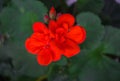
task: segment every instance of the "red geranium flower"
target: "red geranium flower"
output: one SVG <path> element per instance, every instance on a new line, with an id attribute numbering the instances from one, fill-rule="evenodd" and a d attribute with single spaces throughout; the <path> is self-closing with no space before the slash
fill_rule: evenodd
<path id="1" fill-rule="evenodd" d="M 75 27 L 74 25 L 75 21 L 74 17 L 70 14 L 62 14 L 56 21 L 52 20 L 50 20 L 49 24 L 49 28 L 52 33 L 55 37 L 54 41 L 57 46 L 62 52 L 62 54 L 66 56 L 67 57 L 71 57 L 79 53 L 80 51 L 80 47 L 77 45 L 80 44 L 85 40 L 86 36 L 86 32 L 84 28 L 80 26 L 76 25 Z"/>
<path id="2" fill-rule="evenodd" d="M 34 54 L 38 57 L 37 58 L 38 63 L 45 66 L 49 64 L 53 61 L 58 61 L 60 58 L 62 54 L 69 58 L 73 56 L 79 53 L 77 52 L 80 52 L 80 47 L 77 45 L 80 44 L 85 40 L 86 36 L 86 32 L 84 28 L 78 25 L 74 26 L 75 21 L 74 17 L 70 14 L 63 14 L 58 17 L 58 15 L 56 20 L 51 18 L 49 18 L 50 20 L 49 19 L 48 29 L 46 25 L 41 22 L 37 22 L 33 24 L 33 31 L 34 31 L 32 35 L 26 40 L 25 45 L 26 49 L 32 54 Z M 56 15 L 54 15 L 54 10 L 56 14 L 56 12 L 52 7 L 52 14 L 50 10 L 50 12 L 52 16 L 56 17 Z"/>

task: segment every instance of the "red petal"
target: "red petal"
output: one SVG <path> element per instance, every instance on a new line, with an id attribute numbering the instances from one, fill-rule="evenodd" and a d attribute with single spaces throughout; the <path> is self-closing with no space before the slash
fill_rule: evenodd
<path id="1" fill-rule="evenodd" d="M 66 45 L 65 43 L 66 48 L 65 46 L 65 51 L 64 55 L 69 58 L 70 57 L 71 57 L 79 53 L 80 51 L 80 47 L 74 42 L 70 40 L 67 40 Z"/>
<path id="2" fill-rule="evenodd" d="M 51 45 L 51 49 L 54 51 L 53 56 L 53 61 L 57 61 L 60 60 L 62 52 L 56 45 L 55 42 L 51 42 L 50 45 Z"/>
<path id="3" fill-rule="evenodd" d="M 75 22 L 75 18 L 70 14 L 61 14 L 63 15 L 59 16 L 57 21 L 59 25 L 63 25 L 61 24 L 66 23 L 70 26 L 69 27 L 73 26 Z"/>
<path id="4" fill-rule="evenodd" d="M 48 29 L 47 29 L 46 25 L 41 22 L 35 22 L 33 25 L 33 31 L 35 32 L 44 33 L 48 33 Z"/>
<path id="5" fill-rule="evenodd" d="M 30 52 L 32 54 L 37 54 L 45 44 L 46 42 L 40 38 L 44 37 L 44 35 L 37 33 L 33 33 L 32 36 L 25 41 L 25 46 L 28 52 Z"/>
<path id="6" fill-rule="evenodd" d="M 40 50 L 41 46 L 38 46 L 38 42 L 34 42 L 29 38 L 28 38 L 25 43 L 25 46 L 28 52 L 32 54 L 37 54 Z"/>
<path id="7" fill-rule="evenodd" d="M 64 55 L 69 58 L 70 57 L 71 57 L 79 53 L 80 52 L 80 48 L 79 47 L 74 41 L 67 39 L 66 42 L 63 43 L 58 45 L 59 48 L 63 51 L 63 55 Z"/>
<path id="8" fill-rule="evenodd" d="M 45 66 L 49 65 L 52 61 L 52 56 L 53 52 L 49 49 L 44 49 L 40 52 L 39 53 L 37 56 L 37 60 L 39 64 Z"/>
<path id="9" fill-rule="evenodd" d="M 79 26 L 74 26 L 76 27 L 71 28 L 69 33 L 67 33 L 67 38 L 71 39 L 79 44 L 83 42 L 84 42 L 84 41 L 86 38 L 86 32 L 84 28 Z"/>
<path id="10" fill-rule="evenodd" d="M 36 40 L 37 41 L 41 42 L 45 44 L 49 41 L 49 34 L 44 34 L 36 32 L 37 33 L 33 33 L 31 37 L 31 38 Z"/>
<path id="11" fill-rule="evenodd" d="M 49 28 L 52 33 L 55 33 L 57 27 L 57 23 L 53 20 L 50 20 L 49 24 Z"/>

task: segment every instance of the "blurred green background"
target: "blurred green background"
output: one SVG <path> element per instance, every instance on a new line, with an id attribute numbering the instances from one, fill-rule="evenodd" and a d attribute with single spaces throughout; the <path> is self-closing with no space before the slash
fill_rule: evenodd
<path id="1" fill-rule="evenodd" d="M 114 0 L 0 0 L 0 81 L 120 81 L 120 27 L 120 4 Z M 46 67 L 40 66 L 37 62 L 35 56 L 30 54 L 26 51 L 24 46 L 24 42 L 27 37 L 31 35 L 32 31 L 32 24 L 37 21 L 45 22 L 44 21 L 43 19 L 45 14 L 47 14 L 52 5 L 53 6 L 54 6 L 58 12 L 66 13 L 70 13 L 74 15 L 76 19 L 76 24 L 81 25 L 86 29 L 87 33 L 87 38 L 85 42 L 81 45 L 80 44 L 81 50 L 81 52 L 77 55 L 69 59 L 65 57 L 61 57 L 63 58 L 59 61 L 54 63 Z"/>

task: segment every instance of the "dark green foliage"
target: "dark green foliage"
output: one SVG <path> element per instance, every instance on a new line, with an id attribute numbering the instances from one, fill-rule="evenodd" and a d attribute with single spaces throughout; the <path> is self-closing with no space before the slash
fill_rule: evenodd
<path id="1" fill-rule="evenodd" d="M 67 58 L 63 56 L 58 62 L 54 62 L 48 66 L 44 67 L 39 65 L 36 60 L 36 56 L 29 54 L 26 50 L 24 45 L 25 41 L 26 38 L 31 35 L 32 31 L 32 24 L 37 21 L 45 22 L 44 21 L 44 15 L 47 14 L 51 6 L 55 6 L 59 12 L 59 10 L 60 10 L 64 12 L 68 12 L 68 6 L 66 7 L 65 1 L 59 1 L 53 0 L 49 1 L 45 0 L 10 0 L 12 1 L 7 1 L 5 2 L 10 2 L 5 5 L 1 7 L 0 18 L 0 81 L 120 81 L 120 65 L 119 61 L 120 53 L 120 29 L 115 28 L 111 26 L 105 26 L 100 22 L 102 22 L 99 16 L 104 5 L 104 4 L 103 0 L 78 0 L 73 6 L 72 4 L 73 9 L 71 13 L 74 13 L 76 16 L 76 24 L 83 26 L 86 29 L 87 35 L 86 41 L 82 44 L 80 45 L 81 49 L 81 52 L 77 55 L 70 58 Z M 115 57 L 115 59 L 110 58 L 110 54 L 111 55 Z"/>

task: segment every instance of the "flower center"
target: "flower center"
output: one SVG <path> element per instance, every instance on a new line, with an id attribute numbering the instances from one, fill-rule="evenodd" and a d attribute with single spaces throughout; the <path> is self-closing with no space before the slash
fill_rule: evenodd
<path id="1" fill-rule="evenodd" d="M 48 44 L 43 47 L 44 48 L 46 49 L 50 47 L 50 45 Z"/>
<path id="2" fill-rule="evenodd" d="M 61 28 L 56 29 L 56 33 L 55 36 L 56 40 L 62 43 L 63 42 L 67 39 L 65 39 L 66 30 L 65 29 L 61 27 Z"/>

